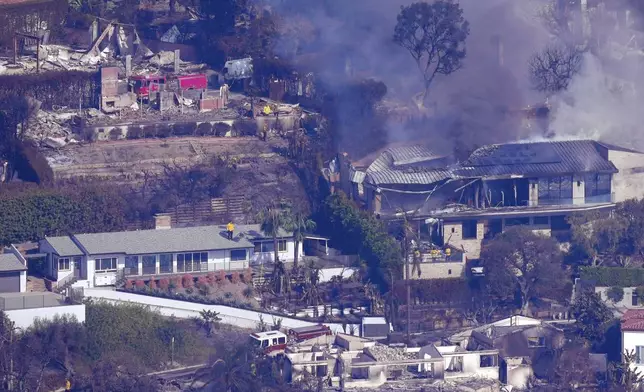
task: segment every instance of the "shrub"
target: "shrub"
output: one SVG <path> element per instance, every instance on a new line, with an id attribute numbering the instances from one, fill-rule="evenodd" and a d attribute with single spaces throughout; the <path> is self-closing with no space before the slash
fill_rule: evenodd
<path id="1" fill-rule="evenodd" d="M 207 275 L 207 280 L 210 285 L 213 285 L 217 282 L 217 278 L 215 273 L 213 272 L 209 272 Z"/>
<path id="2" fill-rule="evenodd" d="M 580 270 L 580 275 L 581 279 L 593 282 L 596 286 L 605 287 L 611 287 L 615 286 L 620 287 L 633 287 L 644 286 L 644 268 L 608 267 L 582 267 Z"/>
<path id="3" fill-rule="evenodd" d="M 252 283 L 252 271 L 250 267 L 248 267 L 243 273 L 241 277 L 244 283 L 248 284 Z"/>
<path id="4" fill-rule="evenodd" d="M 132 126 L 128 128 L 127 135 L 127 139 L 131 139 L 131 140 L 143 138 L 143 131 L 142 127 L 136 126 Z"/>
<path id="5" fill-rule="evenodd" d="M 207 136 L 212 135 L 213 131 L 213 128 L 211 124 L 207 122 L 205 122 L 198 125 L 196 130 L 196 134 L 200 136 Z"/>
<path id="6" fill-rule="evenodd" d="M 168 279 L 167 278 L 163 278 L 159 280 L 159 288 L 161 288 L 163 290 L 167 290 L 169 287 L 170 283 Z"/>
<path id="7" fill-rule="evenodd" d="M 173 129 L 170 125 L 164 124 L 159 124 L 156 129 L 156 136 L 160 138 L 166 138 L 171 136 L 172 135 Z"/>
<path id="8" fill-rule="evenodd" d="M 231 292 L 228 292 L 224 293 L 224 298 L 229 299 L 230 299 L 234 296 L 233 295 Z"/>
<path id="9" fill-rule="evenodd" d="M 157 284 L 155 278 L 153 277 L 148 283 L 148 287 L 152 290 L 156 289 L 157 288 Z"/>
<path id="10" fill-rule="evenodd" d="M 170 288 L 173 289 L 179 289 L 183 287 L 182 284 L 181 278 L 177 277 L 170 279 Z"/>
<path id="11" fill-rule="evenodd" d="M 197 280 L 197 287 L 202 288 L 200 287 L 208 286 L 208 278 L 204 276 L 199 276 Z"/>
<path id="12" fill-rule="evenodd" d="M 124 289 L 129 290 L 133 289 L 133 281 L 129 279 L 125 281 Z"/>
<path id="13" fill-rule="evenodd" d="M 186 293 L 188 294 L 192 294 L 194 291 L 194 289 L 191 285 L 190 287 L 186 287 L 185 290 Z"/>
<path id="14" fill-rule="evenodd" d="M 252 120 L 238 120 L 234 122 L 232 129 L 233 128 L 234 133 L 238 136 L 256 136 L 258 132 L 258 127 L 256 122 Z"/>
<path id="15" fill-rule="evenodd" d="M 236 284 L 240 282 L 240 276 L 239 272 L 235 271 L 234 270 L 231 274 L 231 282 L 234 284 Z"/>
<path id="16" fill-rule="evenodd" d="M 152 138 L 156 137 L 157 131 L 155 126 L 153 125 L 147 125 L 142 128 L 142 134 L 144 138 Z"/>
<path id="17" fill-rule="evenodd" d="M 111 129 L 109 133 L 109 139 L 112 140 L 118 140 L 122 138 L 123 134 L 122 130 L 120 128 L 116 127 L 112 129 Z"/>
<path id="18" fill-rule="evenodd" d="M 140 280 L 136 280 L 135 284 L 136 288 L 140 290 L 145 288 L 146 286 L 144 281 L 139 279 Z"/>
<path id="19" fill-rule="evenodd" d="M 228 124 L 224 123 L 215 123 L 214 128 L 213 126 L 214 135 L 220 137 L 226 136 L 226 134 L 230 131 L 231 127 Z"/>
<path id="20" fill-rule="evenodd" d="M 247 299 L 252 297 L 254 293 L 254 291 L 251 287 L 247 287 L 243 290 L 243 294 L 246 299 L 247 297 Z"/>
<path id="21" fill-rule="evenodd" d="M 191 288 L 194 286 L 194 281 L 192 275 L 188 274 L 185 274 L 181 279 L 182 286 L 186 289 Z"/>
<path id="22" fill-rule="evenodd" d="M 208 297 L 211 293 L 211 286 L 207 284 L 205 284 L 199 286 L 199 294 L 205 297 Z"/>
<path id="23" fill-rule="evenodd" d="M 194 122 L 190 122 L 186 123 L 175 123 L 172 129 L 173 133 L 178 136 L 183 136 L 192 135 L 195 133 L 196 127 L 196 123 Z"/>
<path id="24" fill-rule="evenodd" d="M 624 296 L 624 291 L 622 287 L 614 286 L 609 288 L 606 292 L 608 299 L 614 303 L 617 303 L 623 300 Z"/>
<path id="25" fill-rule="evenodd" d="M 227 280 L 225 271 L 221 270 L 219 272 L 218 270 L 217 282 L 218 284 L 223 285 L 227 283 Z"/>

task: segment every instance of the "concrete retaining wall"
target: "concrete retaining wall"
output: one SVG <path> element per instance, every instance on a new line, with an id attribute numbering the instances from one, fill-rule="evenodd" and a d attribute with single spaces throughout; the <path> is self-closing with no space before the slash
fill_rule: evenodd
<path id="1" fill-rule="evenodd" d="M 51 307 L 41 308 L 22 309 L 5 311 L 9 319 L 14 322 L 16 327 L 25 329 L 31 326 L 37 318 L 51 320 L 55 317 L 64 315 L 73 316 L 80 322 L 85 322 L 85 304 L 79 305 L 71 305 Z"/>
<path id="2" fill-rule="evenodd" d="M 84 293 L 86 297 L 105 300 L 114 303 L 132 302 L 148 306 L 166 316 L 174 316 L 180 318 L 188 318 L 199 317 L 199 312 L 205 309 L 218 312 L 222 323 L 236 326 L 241 328 L 256 329 L 261 315 L 265 324 L 272 325 L 274 319 L 282 319 L 282 328 L 293 328 L 318 325 L 318 323 L 249 310 L 235 308 L 223 305 L 208 305 L 189 302 L 148 296 L 103 289 L 85 289 Z M 335 333 L 344 333 L 342 324 L 334 323 L 324 323 Z M 359 335 L 360 325 L 354 324 L 354 335 Z M 346 324 L 346 333 L 350 332 L 351 324 Z"/>

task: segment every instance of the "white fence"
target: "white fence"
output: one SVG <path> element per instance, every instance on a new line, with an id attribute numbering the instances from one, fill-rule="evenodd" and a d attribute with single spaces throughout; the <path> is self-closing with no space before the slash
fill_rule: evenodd
<path id="1" fill-rule="evenodd" d="M 85 322 L 85 307 L 84 303 L 79 305 L 68 305 L 51 307 L 23 309 L 9 310 L 5 312 L 9 319 L 14 322 L 16 327 L 25 329 L 31 326 L 37 318 L 51 320 L 57 316 L 74 316 L 78 322 Z"/>
<path id="2" fill-rule="evenodd" d="M 146 305 L 166 316 L 174 316 L 178 318 L 188 318 L 199 317 L 199 312 L 205 309 L 218 312 L 222 323 L 236 326 L 241 328 L 256 329 L 260 321 L 260 315 L 264 322 L 270 326 L 274 320 L 282 319 L 281 324 L 283 328 L 293 328 L 318 325 L 318 323 L 249 310 L 235 308 L 223 305 L 208 305 L 136 294 L 104 289 L 84 289 L 84 295 L 91 298 L 104 300 L 115 303 L 130 302 Z M 359 335 L 360 329 L 360 324 L 345 324 L 346 332 L 345 332 L 341 323 L 325 323 L 334 333 L 353 333 L 355 336 Z"/>

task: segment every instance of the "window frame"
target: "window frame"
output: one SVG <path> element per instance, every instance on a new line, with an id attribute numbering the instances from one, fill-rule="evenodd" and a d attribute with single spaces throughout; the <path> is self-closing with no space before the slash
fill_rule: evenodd
<path id="1" fill-rule="evenodd" d="M 230 252 L 230 261 L 247 261 L 248 259 L 248 253 L 247 249 L 231 249 Z M 233 252 L 241 252 L 243 251 L 244 253 L 244 257 L 242 258 L 234 258 L 233 256 Z"/>
<path id="2" fill-rule="evenodd" d="M 469 219 L 461 222 L 461 238 L 465 240 L 466 239 L 477 239 L 477 231 L 478 221 L 475 219 Z"/>
<path id="3" fill-rule="evenodd" d="M 59 271 L 71 271 L 71 258 L 69 257 L 57 257 L 56 260 L 56 270 Z M 64 267 L 66 263 L 66 268 L 60 268 L 61 264 L 62 261 Z"/>
<path id="4" fill-rule="evenodd" d="M 198 272 L 207 271 L 208 257 L 208 252 L 183 252 L 176 254 L 177 264 L 177 272 Z M 191 269 L 187 271 L 186 266 L 188 255 L 189 255 Z M 198 265 L 197 269 L 194 265 Z M 198 261 L 194 260 L 198 259 Z"/>
<path id="5" fill-rule="evenodd" d="M 254 253 L 274 253 L 274 241 L 258 241 L 254 242 Z M 278 253 L 284 253 L 288 252 L 287 240 L 283 239 L 278 239 L 277 243 L 278 247 Z"/>
<path id="6" fill-rule="evenodd" d="M 644 363 L 644 346 L 635 346 L 635 364 L 638 365 L 643 365 Z"/>
<path id="7" fill-rule="evenodd" d="M 164 253 L 158 255 L 159 268 L 159 272 L 160 274 L 167 273 L 173 273 L 173 263 L 174 259 L 172 253 Z M 169 270 L 164 270 L 164 258 L 166 259 L 165 262 L 169 262 Z M 168 259 L 169 256 L 169 261 Z"/>
<path id="8" fill-rule="evenodd" d="M 542 225 L 549 225 L 550 223 L 549 217 L 547 216 L 535 216 L 537 217 L 533 217 L 533 225 L 537 225 L 541 226 Z M 541 223 L 537 222 L 537 219 L 541 219 L 542 221 Z"/>
<path id="9" fill-rule="evenodd" d="M 96 258 L 94 261 L 95 273 L 99 273 L 116 272 L 118 264 L 117 259 L 116 257 L 105 257 L 103 258 Z M 107 260 L 110 260 L 110 264 L 114 263 L 113 264 L 113 268 L 103 269 L 103 262 Z M 96 268 L 98 264 L 101 268 Z"/>

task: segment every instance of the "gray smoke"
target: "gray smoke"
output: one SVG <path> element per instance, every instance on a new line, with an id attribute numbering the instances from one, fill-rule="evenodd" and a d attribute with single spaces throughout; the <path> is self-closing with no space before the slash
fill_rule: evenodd
<path id="1" fill-rule="evenodd" d="M 429 94 L 427 107 L 431 110 L 425 119 L 408 124 L 394 117 L 387 126 L 389 142 L 422 140 L 441 149 L 451 146 L 458 142 L 471 148 L 482 144 L 517 140 L 532 136 L 536 131 L 523 127 L 521 108 L 542 102 L 545 98 L 534 92 L 529 83 L 527 62 L 531 55 L 551 42 L 552 38 L 539 15 L 548 2 L 544 0 L 461 0 L 465 18 L 470 22 L 471 33 L 466 43 L 468 53 L 462 68 L 452 75 L 438 77 Z M 340 87 L 352 78 L 371 77 L 383 81 L 388 87 L 387 102 L 397 101 L 414 108 L 411 98 L 422 91 L 422 79 L 410 55 L 392 42 L 392 34 L 401 5 L 413 2 L 408 0 L 266 0 L 276 14 L 287 20 L 303 16 L 311 22 L 320 35 L 302 48 L 304 53 L 317 53 L 310 62 L 326 84 Z M 302 61 L 293 55 L 292 42 L 277 43 L 282 56 Z"/>

